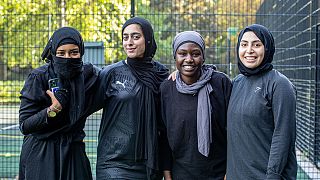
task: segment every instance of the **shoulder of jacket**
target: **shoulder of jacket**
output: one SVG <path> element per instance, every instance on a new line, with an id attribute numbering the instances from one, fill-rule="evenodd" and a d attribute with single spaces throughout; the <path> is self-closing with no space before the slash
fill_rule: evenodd
<path id="1" fill-rule="evenodd" d="M 119 67 L 124 66 L 124 65 L 123 61 L 120 61 L 118 62 L 106 65 L 101 68 L 102 71 L 108 71 L 115 68 Z"/>
<path id="2" fill-rule="evenodd" d="M 219 77 L 223 79 L 229 79 L 230 80 L 229 76 L 223 72 L 215 70 L 214 70 L 213 74 L 213 78 L 215 76 Z"/>
<path id="3" fill-rule="evenodd" d="M 232 82 L 240 81 L 244 76 L 243 74 L 239 74 L 234 78 L 233 78 Z"/>
<path id="4" fill-rule="evenodd" d="M 157 61 L 153 61 L 154 65 L 158 68 L 156 69 L 170 70 L 167 68 L 168 67 L 163 64 Z"/>
<path id="5" fill-rule="evenodd" d="M 174 83 L 176 82 L 171 79 L 168 80 L 167 78 L 161 83 L 160 88 L 161 90 L 165 90 L 170 86 L 172 86 L 172 84 L 176 84 Z"/>
<path id="6" fill-rule="evenodd" d="M 48 69 L 49 65 L 48 64 L 44 64 L 46 65 L 43 65 L 39 67 L 32 70 L 29 74 L 35 76 L 44 76 L 48 73 Z"/>
<path id="7" fill-rule="evenodd" d="M 274 81 L 275 84 L 279 84 L 285 86 L 292 86 L 294 89 L 295 87 L 291 81 L 283 74 L 276 70 L 272 70 L 272 73 L 270 73 L 270 77 L 267 77 L 271 80 Z"/>

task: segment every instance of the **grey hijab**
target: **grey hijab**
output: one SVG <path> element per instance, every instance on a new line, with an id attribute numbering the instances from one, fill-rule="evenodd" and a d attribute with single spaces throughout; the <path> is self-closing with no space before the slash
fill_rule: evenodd
<path id="1" fill-rule="evenodd" d="M 196 44 L 201 48 L 203 56 L 203 59 L 205 59 L 205 42 L 203 38 L 198 32 L 194 31 L 185 31 L 177 34 L 173 40 L 172 46 L 173 50 L 173 54 L 174 58 L 177 50 L 182 44 L 186 43 L 191 42 Z"/>
<path id="2" fill-rule="evenodd" d="M 209 156 L 210 149 L 210 145 L 212 142 L 212 127 L 211 116 L 212 108 L 209 95 L 213 90 L 211 85 L 209 82 L 211 79 L 214 69 L 210 66 L 203 65 L 201 71 L 201 75 L 197 82 L 190 85 L 185 84 L 182 80 L 180 73 L 176 73 L 176 87 L 178 92 L 186 94 L 194 94 L 198 93 L 197 119 L 197 131 L 198 147 L 198 151 L 203 155 L 207 157 Z M 173 41 L 172 45 L 173 49 L 174 57 L 177 50 L 182 44 L 189 42 L 196 43 L 201 49 L 204 57 L 205 47 L 205 43 L 201 35 L 194 31 L 184 31 L 184 32 L 177 34 Z"/>
<path id="3" fill-rule="evenodd" d="M 212 107 L 210 101 L 209 95 L 213 90 L 211 85 L 209 82 L 211 79 L 214 70 L 208 66 L 203 66 L 201 76 L 197 82 L 193 84 L 189 85 L 185 84 L 182 80 L 179 73 L 177 73 L 176 83 L 176 87 L 178 92 L 186 94 L 194 94 L 198 93 L 197 119 L 197 127 L 198 145 L 198 149 L 200 153 L 207 157 L 208 157 L 210 150 L 210 145 L 212 142 L 212 128 L 211 117 Z"/>

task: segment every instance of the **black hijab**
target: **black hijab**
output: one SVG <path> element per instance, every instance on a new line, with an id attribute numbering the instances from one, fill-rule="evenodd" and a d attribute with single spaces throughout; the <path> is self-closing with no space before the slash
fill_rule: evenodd
<path id="1" fill-rule="evenodd" d="M 59 46 L 66 44 L 73 44 L 78 45 L 80 52 L 81 57 L 83 56 L 84 52 L 84 43 L 80 33 L 75 29 L 70 27 L 63 27 L 55 31 L 49 40 L 41 56 L 43 60 L 46 59 L 50 61 L 51 59 L 52 61 L 52 55 L 56 56 L 56 51 Z"/>
<path id="2" fill-rule="evenodd" d="M 246 76 L 250 76 L 263 73 L 272 70 L 273 68 L 272 62 L 274 53 L 275 53 L 275 46 L 274 39 L 270 31 L 265 27 L 261 25 L 257 24 L 253 24 L 249 26 L 248 26 L 241 31 L 238 37 L 237 50 L 238 67 L 240 72 L 244 75 Z M 238 52 L 241 40 L 245 32 L 247 32 L 250 31 L 254 32 L 256 36 L 260 39 L 264 46 L 265 50 L 264 58 L 261 64 L 257 67 L 253 69 L 249 68 L 247 68 L 241 61 Z"/>
<path id="3" fill-rule="evenodd" d="M 150 23 L 145 19 L 138 17 L 134 17 L 130 19 L 129 19 L 123 24 L 122 31 L 122 39 L 123 37 L 123 32 L 126 27 L 132 24 L 136 24 L 140 25 L 141 29 L 142 29 L 145 40 L 145 48 L 144 59 L 148 59 L 150 62 L 152 58 L 153 58 L 155 54 L 157 49 L 157 45 L 155 40 L 154 35 L 153 29 Z"/>
<path id="4" fill-rule="evenodd" d="M 140 91 L 137 95 L 140 100 L 138 103 L 137 122 L 135 149 L 135 159 L 138 160 L 144 159 L 147 169 L 147 173 L 148 179 L 152 179 L 151 177 L 157 175 L 156 171 L 158 168 L 158 157 L 157 122 L 160 116 L 159 109 L 159 88 L 162 81 L 168 77 L 168 69 L 156 62 L 152 60 L 155 54 L 157 47 L 154 36 L 154 33 L 151 24 L 145 19 L 138 17 L 133 17 L 125 22 L 122 28 L 122 35 L 123 37 L 123 32 L 126 27 L 131 24 L 137 24 L 141 27 L 145 41 L 145 52 L 143 58 L 134 58 L 134 59 L 127 57 L 127 62 L 131 71 L 137 79 L 143 83 Z"/>
<path id="5" fill-rule="evenodd" d="M 144 56 L 141 58 L 131 58 L 127 57 L 127 62 L 134 75 L 145 85 L 153 91 L 153 92 L 158 93 L 160 84 L 168 75 L 168 69 L 157 69 L 155 65 L 155 63 L 152 59 L 156 53 L 157 47 L 152 26 L 151 25 L 148 21 L 142 18 L 138 17 L 133 17 L 125 22 L 122 28 L 122 39 L 123 37 L 123 32 L 126 27 L 132 24 L 136 24 L 140 25 L 141 28 L 145 39 L 145 49 Z"/>

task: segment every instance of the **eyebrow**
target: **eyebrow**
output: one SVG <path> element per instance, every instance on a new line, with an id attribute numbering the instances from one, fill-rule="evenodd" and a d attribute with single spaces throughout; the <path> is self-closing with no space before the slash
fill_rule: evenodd
<path id="1" fill-rule="evenodd" d="M 129 33 L 125 33 L 122 35 L 141 35 L 141 33 L 135 32 L 134 32 L 130 34 Z"/>
<path id="2" fill-rule="evenodd" d="M 261 42 L 261 40 L 253 40 L 255 41 L 251 41 L 254 42 Z M 250 42 L 246 40 L 245 40 L 241 40 L 241 42 Z"/>
<path id="3" fill-rule="evenodd" d="M 189 51 L 187 49 L 179 48 L 178 47 L 177 52 L 181 51 L 185 52 L 183 51 Z M 200 51 L 201 53 L 201 49 L 197 48 L 194 49 L 190 52 Z"/>
<path id="4" fill-rule="evenodd" d="M 72 48 L 74 49 L 70 49 L 69 51 L 79 50 L 79 48 Z M 56 50 L 59 51 L 67 51 L 64 49 L 59 49 L 61 50 Z"/>

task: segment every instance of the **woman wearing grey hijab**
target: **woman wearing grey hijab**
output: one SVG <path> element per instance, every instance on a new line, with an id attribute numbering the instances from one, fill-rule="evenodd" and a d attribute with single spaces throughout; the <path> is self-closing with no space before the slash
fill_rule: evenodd
<path id="1" fill-rule="evenodd" d="M 160 86 L 161 96 L 162 116 L 165 127 L 164 131 L 161 132 L 160 151 L 161 166 L 164 171 L 165 179 L 223 179 L 226 171 L 226 149 L 227 145 L 226 136 L 226 120 L 227 108 L 231 90 L 231 80 L 224 74 L 217 71 L 211 66 L 204 66 L 205 56 L 205 43 L 201 35 L 194 31 L 185 31 L 176 35 L 172 43 L 174 60 L 176 60 L 176 66 L 178 70 L 175 81 L 169 80 L 164 81 Z"/>

